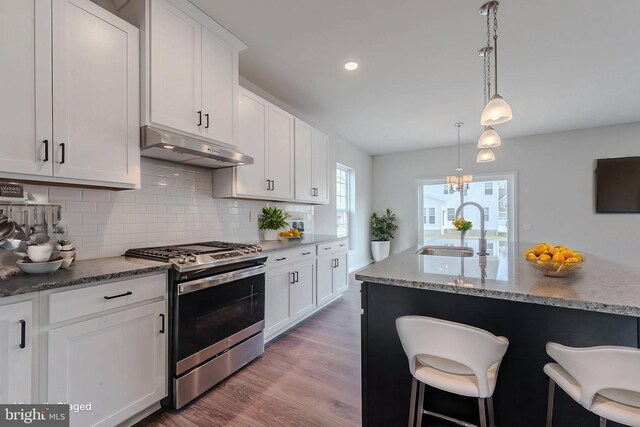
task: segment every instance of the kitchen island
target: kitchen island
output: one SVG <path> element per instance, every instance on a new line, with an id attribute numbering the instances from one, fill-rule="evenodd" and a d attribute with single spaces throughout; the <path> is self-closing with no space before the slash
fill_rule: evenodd
<path id="1" fill-rule="evenodd" d="M 621 345 L 639 348 L 640 271 L 594 256 L 587 255 L 583 270 L 568 278 L 545 277 L 521 259 L 521 253 L 532 244 L 511 244 L 497 241 L 495 253 L 487 257 L 486 269 L 481 269 L 478 255 L 469 258 L 416 255 L 416 248 L 406 250 L 359 272 L 355 278 L 362 281 L 362 363 L 363 425 L 407 425 L 411 378 L 406 357 L 396 332 L 395 318 L 405 315 L 424 315 L 472 325 L 506 337 L 511 341 L 501 367 L 494 399 L 497 426 L 543 426 L 545 422 L 548 379 L 541 369 L 550 360 L 545 351 L 545 343 L 553 341 L 572 346 Z M 425 399 L 425 409 L 478 423 L 477 401 L 427 388 Z M 554 426 L 598 426 L 598 418 L 573 401 L 563 392 L 557 392 L 555 399 Z M 423 422 L 433 426 L 434 419 L 427 417 Z"/>

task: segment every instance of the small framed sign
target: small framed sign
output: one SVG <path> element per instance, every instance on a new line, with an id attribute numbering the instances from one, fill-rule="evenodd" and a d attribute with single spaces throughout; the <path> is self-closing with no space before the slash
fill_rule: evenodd
<path id="1" fill-rule="evenodd" d="M 24 197 L 24 193 L 23 186 L 15 183 L 0 182 L 0 197 L 23 199 Z"/>

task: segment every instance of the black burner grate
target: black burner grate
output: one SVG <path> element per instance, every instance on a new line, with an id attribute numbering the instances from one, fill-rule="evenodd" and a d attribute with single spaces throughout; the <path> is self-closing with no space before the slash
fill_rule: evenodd
<path id="1" fill-rule="evenodd" d="M 238 249 L 250 246 L 246 244 L 228 242 L 213 241 L 209 242 L 201 242 L 188 245 L 169 246 L 142 248 L 130 249 L 126 251 L 125 256 L 167 261 L 173 258 L 182 256 L 195 255 L 218 252 L 222 250 Z M 200 250 L 187 247 L 189 246 L 200 246 L 213 248 L 210 250 Z"/>

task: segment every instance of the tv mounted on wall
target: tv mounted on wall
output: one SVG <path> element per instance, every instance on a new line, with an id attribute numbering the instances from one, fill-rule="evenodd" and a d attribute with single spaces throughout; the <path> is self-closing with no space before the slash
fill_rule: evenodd
<path id="1" fill-rule="evenodd" d="M 598 159 L 596 169 L 596 213 L 640 213 L 640 157 L 627 157 L 621 158 Z"/>

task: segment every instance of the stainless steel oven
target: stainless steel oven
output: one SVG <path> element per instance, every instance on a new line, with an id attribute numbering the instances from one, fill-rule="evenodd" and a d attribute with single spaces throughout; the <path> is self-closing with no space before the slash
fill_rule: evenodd
<path id="1" fill-rule="evenodd" d="M 177 295 L 174 312 L 176 324 L 173 349 L 175 360 L 174 393 L 173 400 L 174 406 L 178 409 L 264 352 L 264 318 L 265 290 L 264 265 L 255 265 L 199 279 L 177 282 Z"/>
<path id="2" fill-rule="evenodd" d="M 127 251 L 126 255 L 165 260 L 173 264 L 170 282 L 170 325 L 169 336 L 171 344 L 169 361 L 171 390 L 169 396 L 162 404 L 179 409 L 260 355 L 264 352 L 265 298 L 265 263 L 267 258 L 259 246 L 214 242 L 170 247 L 134 249 Z"/>

